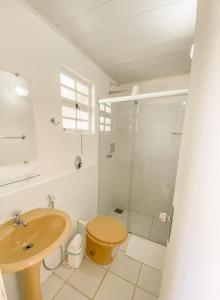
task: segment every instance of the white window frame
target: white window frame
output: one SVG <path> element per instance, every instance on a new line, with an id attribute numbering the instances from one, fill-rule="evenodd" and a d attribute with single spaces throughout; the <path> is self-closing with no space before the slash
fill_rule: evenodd
<path id="1" fill-rule="evenodd" d="M 60 71 L 59 82 L 60 87 L 61 107 L 62 124 L 64 132 L 77 133 L 86 133 L 90 134 L 94 133 L 94 127 L 93 122 L 94 124 L 93 107 L 93 91 L 94 87 L 93 84 L 86 80 L 81 77 L 74 72 L 69 71 L 65 69 L 61 69 Z M 62 74 L 68 77 L 74 81 L 75 83 L 74 88 L 67 85 L 64 85 L 61 81 L 61 76 Z M 75 109 L 75 117 L 68 117 L 63 115 L 63 106 Z M 62 96 L 61 89 L 62 87 L 75 94 L 75 100 L 69 99 Z M 63 124 L 63 123 L 64 118 L 66 120 L 70 120 L 75 121 L 75 128 L 65 128 Z M 88 88 L 88 96 L 84 93 L 77 90 L 77 83 L 83 85 Z M 81 103 L 77 101 L 77 96 L 81 95 L 86 98 L 88 98 L 88 105 Z M 79 117 L 78 114 L 80 111 L 88 113 L 88 121 Z M 83 122 L 88 123 L 88 129 L 83 129 L 79 127 L 78 126 L 78 122 Z"/>
<path id="2" fill-rule="evenodd" d="M 99 131 L 103 133 L 111 133 L 112 129 L 112 107 L 111 103 L 106 103 L 104 104 L 100 104 L 99 111 Z M 107 124 L 107 119 L 110 119 L 110 125 L 108 122 Z M 109 109 L 107 108 L 110 108 L 110 112 L 106 111 Z M 101 110 L 101 107 L 105 108 L 103 109 L 105 110 Z M 101 130 L 101 126 L 103 126 L 103 130 Z M 103 121 L 100 120 L 103 119 Z M 106 129 L 109 128 L 109 130 Z"/>

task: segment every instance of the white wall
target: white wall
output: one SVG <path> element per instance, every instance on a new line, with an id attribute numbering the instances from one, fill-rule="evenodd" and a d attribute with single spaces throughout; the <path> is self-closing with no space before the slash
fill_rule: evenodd
<path id="1" fill-rule="evenodd" d="M 135 85 L 138 85 L 140 89 L 140 93 L 154 92 L 170 90 L 183 89 L 187 89 L 189 86 L 189 74 L 183 74 L 181 75 L 171 76 L 167 77 L 163 77 L 151 80 L 148 80 L 139 82 L 135 82 L 121 85 L 121 87 L 131 87 Z"/>
<path id="2" fill-rule="evenodd" d="M 220 141 L 219 135 L 220 131 L 220 86 L 219 82 L 220 74 L 220 2 L 216 0 L 199 0 L 198 5 L 198 16 L 195 41 L 195 51 L 190 88 L 191 92 L 190 101 L 187 111 L 183 141 L 177 179 L 175 198 L 175 214 L 171 242 L 168 249 L 160 299 L 165 300 L 208 300 L 220 300 L 219 268 L 220 264 L 220 224 L 219 220 L 220 204 Z"/>
<path id="3" fill-rule="evenodd" d="M 0 168 L 0 180 L 34 172 L 41 174 L 41 178 L 29 183 L 24 183 L 0 189 L 0 221 L 2 222 L 11 217 L 12 211 L 16 209 L 28 210 L 35 207 L 47 206 L 46 196 L 50 193 L 55 195 L 56 199 L 55 207 L 63 209 L 69 213 L 74 222 L 79 217 L 87 219 L 95 215 L 97 210 L 97 134 L 83 136 L 84 146 L 84 152 L 83 156 L 84 168 L 78 171 L 74 170 L 74 157 L 80 153 L 80 135 L 64 133 L 61 127 L 54 127 L 48 121 L 50 117 L 54 116 L 60 119 L 61 115 L 61 101 L 59 95 L 59 72 L 61 67 L 65 66 L 82 75 L 95 84 L 96 92 L 96 98 L 106 95 L 110 79 L 90 60 L 68 41 L 56 32 L 21 2 L 14 0 L 0 1 L 0 29 L 1 45 L 0 68 L 8 71 L 21 73 L 24 77 L 29 78 L 32 84 L 34 109 L 38 150 L 38 160 L 27 165 L 19 165 Z M 12 287 L 16 284 L 11 275 L 5 277 L 8 296 L 9 300 L 17 300 L 17 289 Z M 43 271 L 43 279 L 48 275 Z"/>

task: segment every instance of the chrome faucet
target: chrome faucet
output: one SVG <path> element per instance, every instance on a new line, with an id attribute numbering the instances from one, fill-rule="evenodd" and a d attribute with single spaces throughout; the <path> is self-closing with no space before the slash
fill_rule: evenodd
<path id="1" fill-rule="evenodd" d="M 22 211 L 15 211 L 13 214 L 14 219 L 15 217 L 14 222 L 14 224 L 12 225 L 17 226 L 23 225 L 25 228 L 28 224 L 29 223 L 25 221 L 25 220 L 21 218 Z"/>

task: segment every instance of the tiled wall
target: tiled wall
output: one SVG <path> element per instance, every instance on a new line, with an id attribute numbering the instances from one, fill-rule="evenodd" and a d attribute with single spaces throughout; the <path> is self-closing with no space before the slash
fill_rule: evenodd
<path id="1" fill-rule="evenodd" d="M 183 97 L 173 97 L 169 99 L 158 99 L 150 103 L 147 101 L 140 101 L 138 110 L 136 131 L 134 135 L 133 170 L 133 174 L 131 182 L 131 201 L 130 208 L 135 211 L 152 215 L 157 215 L 160 211 L 169 212 L 171 208 L 176 174 L 178 155 L 181 139 L 181 135 L 171 133 L 176 132 L 182 132 L 182 126 L 185 107 L 182 102 L 185 104 Z"/>

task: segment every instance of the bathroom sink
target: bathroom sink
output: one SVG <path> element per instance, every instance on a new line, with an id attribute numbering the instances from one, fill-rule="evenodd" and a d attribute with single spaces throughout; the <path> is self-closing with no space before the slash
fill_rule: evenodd
<path id="1" fill-rule="evenodd" d="M 40 287 L 39 279 L 40 275 L 40 264 L 44 258 L 48 255 L 58 246 L 59 246 L 66 237 L 70 230 L 71 224 L 70 220 L 67 214 L 59 210 L 46 208 L 40 208 L 29 211 L 21 216 L 24 221 L 25 219 L 25 224 L 15 225 L 14 219 L 0 225 L 0 268 L 2 272 L 19 272 L 23 281 L 24 285 L 29 286 L 29 289 L 32 289 L 31 293 L 32 293 L 34 288 L 36 296 L 36 288 Z M 28 299 L 29 294 L 24 291 L 22 299 Z M 41 299 L 41 293 L 39 290 L 38 296 L 33 298 L 33 294 L 31 299 Z"/>
<path id="2" fill-rule="evenodd" d="M 68 216 L 63 211 L 47 208 L 40 209 L 35 209 L 23 214 L 22 217 L 27 223 L 27 227 L 22 225 L 16 226 L 13 225 L 14 221 L 12 220 L 9 221 L 0 226 L 0 268 L 2 272 L 17 272 L 29 267 L 41 261 L 61 243 L 70 229 L 70 221 Z"/>

